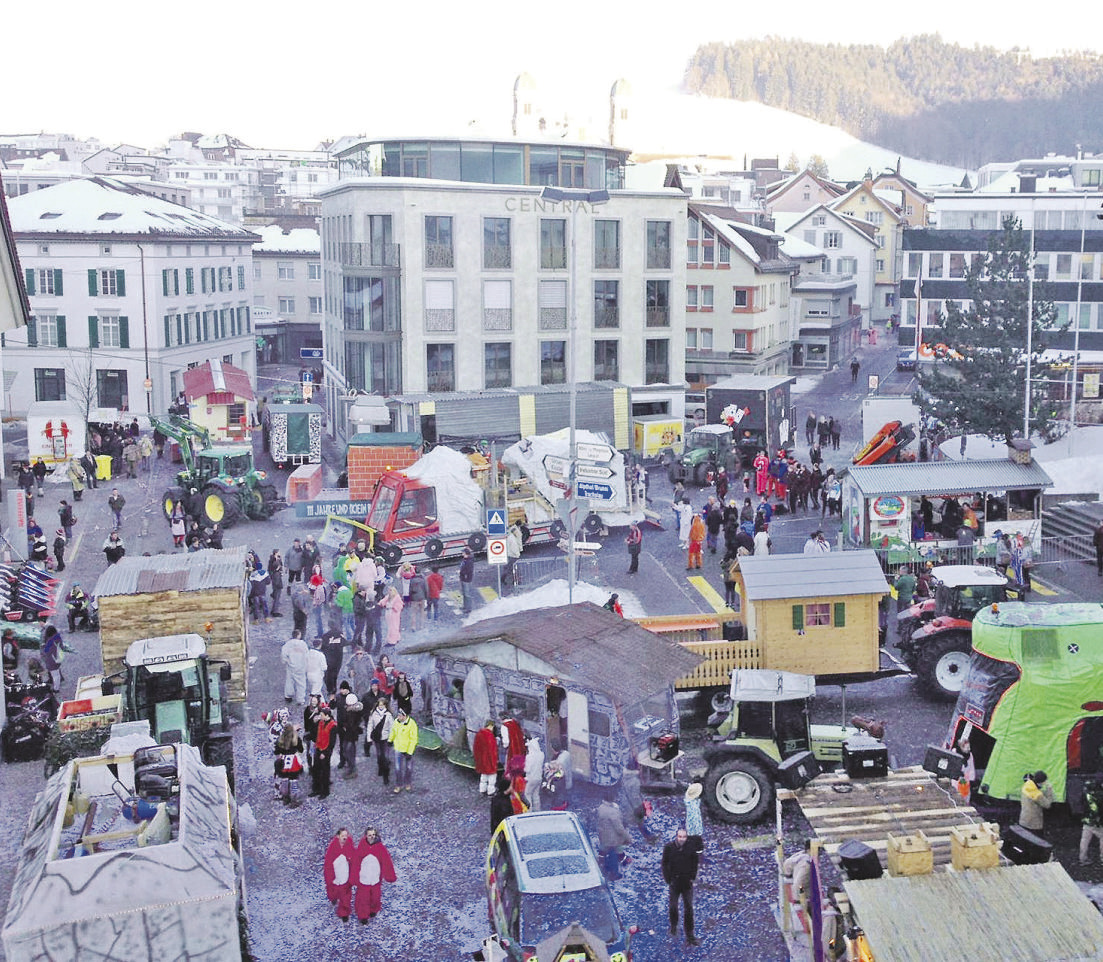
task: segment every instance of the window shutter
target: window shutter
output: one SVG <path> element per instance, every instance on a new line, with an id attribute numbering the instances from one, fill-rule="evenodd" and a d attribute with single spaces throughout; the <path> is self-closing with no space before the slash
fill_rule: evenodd
<path id="1" fill-rule="evenodd" d="M 209 325 L 209 314 L 205 310 L 202 314 L 202 324 L 203 340 L 206 341 L 210 340 Z"/>
<path id="2" fill-rule="evenodd" d="M 250 308 L 246 306 L 242 309 L 244 313 L 245 333 L 251 333 L 251 323 Z"/>
<path id="3" fill-rule="evenodd" d="M 120 316 L 118 320 L 119 324 L 120 347 L 125 349 L 130 347 L 129 338 L 128 317 L 124 316 Z"/>
<path id="4" fill-rule="evenodd" d="M 793 630 L 799 631 L 804 629 L 804 610 L 803 605 L 792 605 L 792 620 Z"/>
<path id="5" fill-rule="evenodd" d="M 98 286 L 97 271 L 94 269 L 88 269 L 88 291 L 90 296 L 97 296 L 98 292 Z"/>
<path id="6" fill-rule="evenodd" d="M 185 268 L 185 294 L 194 294 L 194 268 Z"/>
<path id="7" fill-rule="evenodd" d="M 171 340 L 171 315 L 165 315 L 163 319 L 164 327 L 164 347 L 170 347 L 172 343 Z"/>
<path id="8" fill-rule="evenodd" d="M 125 296 L 125 270 L 117 270 L 116 275 L 117 295 L 121 297 Z"/>
<path id="9" fill-rule="evenodd" d="M 99 347 L 98 324 L 98 316 L 88 316 L 89 344 L 90 349 L 95 349 Z"/>
<path id="10" fill-rule="evenodd" d="M 845 627 L 845 611 L 846 607 L 845 602 L 836 602 L 834 605 L 834 627 Z"/>
<path id="11" fill-rule="evenodd" d="M 66 317 L 60 315 L 56 317 L 56 325 L 57 347 L 62 348 L 67 347 Z"/>
<path id="12" fill-rule="evenodd" d="M 60 269 L 54 269 L 54 292 L 56 296 L 63 296 L 63 271 Z"/>
<path id="13" fill-rule="evenodd" d="M 35 271 L 29 268 L 25 270 L 25 285 L 28 296 L 35 296 Z"/>
<path id="14" fill-rule="evenodd" d="M 36 318 L 32 316 L 28 318 L 27 325 L 27 347 L 32 348 L 37 347 L 37 335 Z"/>
<path id="15" fill-rule="evenodd" d="M 167 297 L 169 294 L 169 269 L 163 269 L 162 274 L 163 295 Z"/>

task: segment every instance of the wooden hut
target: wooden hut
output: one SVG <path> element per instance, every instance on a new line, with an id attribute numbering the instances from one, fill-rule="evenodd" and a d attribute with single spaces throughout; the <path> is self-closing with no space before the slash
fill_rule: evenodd
<path id="1" fill-rule="evenodd" d="M 189 407 L 189 417 L 195 423 L 207 428 L 213 441 L 243 439 L 246 435 L 251 419 L 255 397 L 248 372 L 218 360 L 213 360 L 183 372 L 183 391 Z"/>
<path id="2" fill-rule="evenodd" d="M 741 614 L 748 638 L 758 643 L 763 667 L 810 675 L 875 673 L 880 667 L 878 636 L 878 603 L 889 587 L 874 551 L 864 550 L 813 555 L 795 554 L 742 557 L 737 584 L 743 603 Z"/>
<path id="3" fill-rule="evenodd" d="M 508 713 L 520 721 L 527 737 L 538 734 L 545 749 L 558 744 L 569 748 L 574 773 L 598 785 L 616 785 L 629 759 L 651 762 L 653 740 L 662 732 L 678 733 L 678 713 L 672 685 L 675 679 L 691 671 L 700 659 L 680 646 L 590 602 L 530 610 L 475 623 L 442 640 L 430 641 L 404 649 L 404 654 L 431 654 L 434 666 L 426 680 L 435 728 L 446 743 L 472 746 L 475 733 L 490 719 Z"/>
<path id="4" fill-rule="evenodd" d="M 245 592 L 245 547 L 218 550 L 208 549 L 195 552 L 124 558 L 101 574 L 94 591 L 99 603 L 101 626 L 100 635 L 104 674 L 120 670 L 128 646 L 135 640 L 194 632 L 206 640 L 208 657 L 228 661 L 233 669 L 228 693 L 232 702 L 243 703 L 247 692 Z"/>

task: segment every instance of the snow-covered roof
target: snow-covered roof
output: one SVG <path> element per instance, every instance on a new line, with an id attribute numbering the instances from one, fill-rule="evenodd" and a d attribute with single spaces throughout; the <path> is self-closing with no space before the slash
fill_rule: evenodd
<path id="1" fill-rule="evenodd" d="M 321 249 L 319 232 L 313 229 L 299 228 L 285 230 L 278 225 L 269 225 L 253 231 L 262 237 L 261 243 L 254 246 L 254 253 L 267 253 L 271 252 L 288 253 L 320 253 Z"/>
<path id="2" fill-rule="evenodd" d="M 982 187 L 977 188 L 976 193 L 1036 193 L 1040 194 L 1054 192 L 1063 193 L 1080 191 L 1070 174 L 1059 176 L 1041 176 L 1036 178 L 1034 191 L 1026 192 L 1021 190 L 1021 180 L 1026 174 L 1019 170 L 1009 170 Z"/>
<path id="3" fill-rule="evenodd" d="M 781 235 L 780 250 L 786 255 L 795 259 L 802 260 L 821 258 L 824 253 L 822 249 L 799 238 L 794 235 L 785 233 Z"/>
<path id="4" fill-rule="evenodd" d="M 96 177 L 70 181 L 27 193 L 8 201 L 12 224 L 16 234 L 71 234 L 171 236 L 232 238 L 240 242 L 251 242 L 255 236 L 234 225 L 183 206 L 159 198 L 110 178 Z"/>

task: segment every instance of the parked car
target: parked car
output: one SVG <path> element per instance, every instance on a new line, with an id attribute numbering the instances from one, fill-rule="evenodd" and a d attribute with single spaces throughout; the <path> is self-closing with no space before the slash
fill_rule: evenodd
<path id="1" fill-rule="evenodd" d="M 631 932 L 622 922 L 590 840 L 573 812 L 548 811 L 514 815 L 503 820 L 493 834 L 487 855 L 486 880 L 489 916 L 499 945 L 513 962 L 527 962 L 536 958 L 536 945 L 577 922 L 589 932 L 604 941 L 611 962 L 631 962 Z"/>
<path id="2" fill-rule="evenodd" d="M 915 371 L 917 363 L 917 352 L 915 348 L 902 350 L 897 354 L 896 369 L 899 371 Z"/>

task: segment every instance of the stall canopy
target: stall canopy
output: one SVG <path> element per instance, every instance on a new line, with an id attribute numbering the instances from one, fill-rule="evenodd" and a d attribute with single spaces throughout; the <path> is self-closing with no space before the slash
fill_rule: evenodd
<path id="1" fill-rule="evenodd" d="M 953 495 L 971 492 L 1034 490 L 1051 487 L 1054 482 L 1038 463 L 1019 464 L 1009 459 L 975 460 L 901 463 L 884 465 L 853 466 L 848 469 L 849 477 L 866 498 L 888 495 Z"/>

